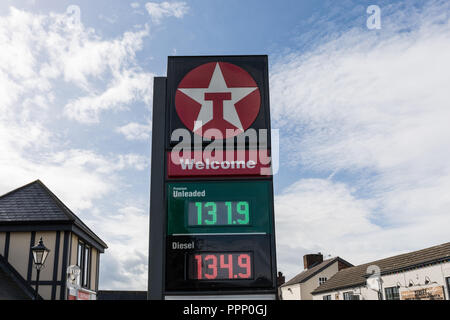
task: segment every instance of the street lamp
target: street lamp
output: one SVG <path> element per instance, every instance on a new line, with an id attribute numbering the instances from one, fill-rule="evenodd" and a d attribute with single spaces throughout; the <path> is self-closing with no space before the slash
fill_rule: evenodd
<path id="1" fill-rule="evenodd" d="M 39 281 L 40 271 L 44 264 L 50 250 L 44 246 L 43 242 L 41 237 L 38 244 L 32 247 L 31 246 L 31 250 L 33 255 L 33 259 L 37 272 L 36 281 L 35 300 L 39 299 L 38 298 L 38 293 Z"/>

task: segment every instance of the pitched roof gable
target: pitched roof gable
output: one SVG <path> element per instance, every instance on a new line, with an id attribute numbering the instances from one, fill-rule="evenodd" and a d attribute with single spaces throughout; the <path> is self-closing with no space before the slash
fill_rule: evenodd
<path id="1" fill-rule="evenodd" d="M 345 264 L 349 266 L 353 266 L 352 265 L 339 257 L 335 257 L 335 258 L 328 259 L 310 268 L 303 271 L 287 282 L 280 287 L 282 287 L 291 285 L 305 282 L 306 281 L 317 274 L 330 266 L 336 262 L 340 261 Z"/>
<path id="2" fill-rule="evenodd" d="M 367 273 L 368 266 L 375 265 L 379 267 L 382 275 L 397 272 L 403 271 L 416 266 L 442 261 L 450 261 L 450 242 L 443 244 L 420 250 L 390 257 L 348 268 L 342 270 L 337 273 L 326 282 L 314 290 L 311 294 L 315 294 L 332 291 L 339 289 L 360 286 L 366 284 L 366 280 L 369 275 Z"/>
<path id="3" fill-rule="evenodd" d="M 0 223 L 9 224 L 38 223 L 42 224 L 46 222 L 51 223 L 56 222 L 71 223 L 98 242 L 104 249 L 108 246 L 75 215 L 58 197 L 39 180 L 37 180 L 0 196 Z"/>
<path id="4" fill-rule="evenodd" d="M 47 188 L 38 180 L 10 192 L 0 197 L 0 222 L 35 221 L 67 221 L 72 220 L 67 213 L 52 197 Z"/>

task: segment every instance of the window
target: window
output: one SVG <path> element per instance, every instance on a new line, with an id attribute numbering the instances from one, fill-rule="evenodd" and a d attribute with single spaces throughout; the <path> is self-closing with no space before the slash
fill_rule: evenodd
<path id="1" fill-rule="evenodd" d="M 323 300 L 331 300 L 331 295 L 325 295 L 324 297 L 323 295 Z"/>
<path id="2" fill-rule="evenodd" d="M 399 288 L 397 287 L 387 287 L 389 288 L 385 288 L 385 296 L 386 300 L 400 300 L 399 292 Z"/>
<path id="3" fill-rule="evenodd" d="M 347 292 L 343 292 L 344 300 L 360 300 L 360 295 L 356 294 L 355 294 L 351 291 Z"/>
<path id="4" fill-rule="evenodd" d="M 319 286 L 326 282 L 327 281 L 327 277 L 319 277 Z"/>
<path id="5" fill-rule="evenodd" d="M 343 295 L 344 300 L 353 300 L 353 292 L 351 291 L 347 292 L 344 292 Z"/>
<path id="6" fill-rule="evenodd" d="M 83 245 L 80 241 L 78 244 L 77 257 L 77 267 L 78 265 L 81 269 L 82 267 L 82 263 L 83 249 Z"/>
<path id="7" fill-rule="evenodd" d="M 89 246 L 81 241 L 79 241 L 78 246 L 77 260 L 77 264 L 80 268 L 81 272 L 80 273 L 81 286 L 84 287 L 89 287 L 91 260 L 90 262 L 91 255 L 91 251 Z"/>

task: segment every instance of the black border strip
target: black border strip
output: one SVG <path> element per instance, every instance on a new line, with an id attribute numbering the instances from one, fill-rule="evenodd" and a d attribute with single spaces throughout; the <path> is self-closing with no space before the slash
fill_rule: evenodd
<path id="1" fill-rule="evenodd" d="M 31 234 L 30 240 L 29 255 L 28 263 L 27 278 L 27 282 L 30 283 L 31 283 L 33 262 L 33 257 L 31 249 L 31 247 L 33 247 L 35 243 L 36 231 L 32 231 Z"/>
<path id="2" fill-rule="evenodd" d="M 66 292 L 66 273 L 68 257 L 68 250 L 69 236 L 71 233 L 65 230 L 64 234 L 63 253 L 63 257 L 61 275 L 61 283 L 60 296 L 60 300 L 65 300 Z"/>
<path id="3" fill-rule="evenodd" d="M 82 229 L 75 225 L 70 223 L 57 223 L 55 224 L 51 223 L 45 224 L 42 222 L 29 222 L 31 223 L 14 222 L 0 225 L 0 232 L 32 232 L 37 230 L 41 232 L 42 231 L 71 231 L 79 237 L 86 240 L 90 245 L 94 247 L 102 253 L 103 253 L 106 248 L 101 246 L 97 241 L 82 230 Z"/>
<path id="4" fill-rule="evenodd" d="M 151 169 L 150 200 L 149 252 L 148 259 L 149 264 L 148 269 L 148 299 L 153 300 L 159 300 L 163 299 L 165 272 L 164 268 L 165 254 L 165 190 L 165 161 L 166 125 L 167 121 L 166 102 L 167 77 L 154 77 L 154 85 L 152 131 Z"/>
<path id="5" fill-rule="evenodd" d="M 43 280 L 42 280 L 39 280 L 39 287 L 43 286 L 57 286 L 62 285 L 62 281 Z M 30 285 L 34 286 L 36 285 L 36 281 L 34 280 L 32 281 L 31 281 Z"/>
<path id="6" fill-rule="evenodd" d="M 51 295 L 51 299 L 54 300 L 56 299 L 56 286 L 58 270 L 59 257 L 60 239 L 60 231 L 57 231 L 56 233 L 55 248 L 53 272 L 53 282 Z"/>
<path id="7" fill-rule="evenodd" d="M 8 261 L 9 252 L 10 240 L 10 232 L 6 232 L 5 239 L 4 256 L 5 260 Z"/>

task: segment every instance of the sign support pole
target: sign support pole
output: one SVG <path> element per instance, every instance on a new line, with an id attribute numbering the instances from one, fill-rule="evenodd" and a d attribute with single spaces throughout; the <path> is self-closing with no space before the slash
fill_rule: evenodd
<path id="1" fill-rule="evenodd" d="M 166 77 L 155 77 L 154 82 L 152 128 L 152 142 L 150 200 L 149 264 L 148 287 L 147 299 L 152 300 L 162 300 L 163 296 L 165 275 L 164 268 L 165 254 L 164 256 L 165 246 L 164 236 L 165 228 L 165 219 L 166 213 L 164 199 L 164 191 L 165 171 L 160 169 L 165 168 L 165 160 L 166 106 Z"/>

